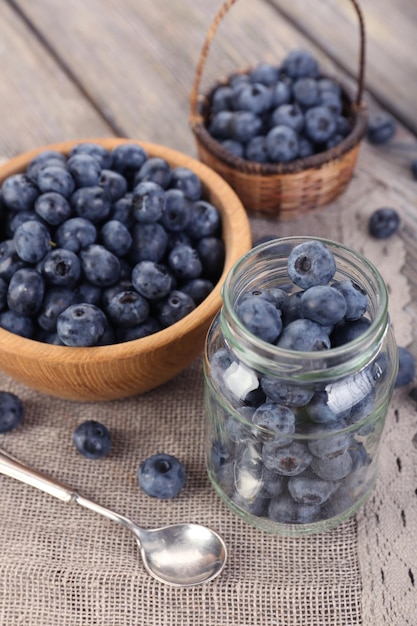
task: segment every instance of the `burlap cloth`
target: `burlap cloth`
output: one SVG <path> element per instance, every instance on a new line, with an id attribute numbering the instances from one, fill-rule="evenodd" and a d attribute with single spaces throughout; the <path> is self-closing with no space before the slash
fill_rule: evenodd
<path id="1" fill-rule="evenodd" d="M 0 445 L 17 457 L 79 490 L 82 494 L 149 527 L 176 521 L 196 521 L 221 532 L 229 547 L 229 562 L 223 574 L 210 584 L 181 590 L 160 584 L 145 573 L 134 538 L 123 528 L 76 505 L 66 505 L 50 496 L 4 476 L 0 477 L 0 534 L 2 548 L 0 562 L 0 626 L 179 626 L 259 625 L 263 626 L 416 625 L 417 476 L 417 419 L 416 404 L 410 386 L 395 391 L 384 434 L 381 469 L 374 494 L 357 516 L 331 532 L 304 538 L 278 538 L 248 526 L 226 508 L 211 488 L 204 467 L 204 420 L 202 363 L 200 358 L 174 380 L 145 395 L 127 400 L 93 404 L 72 402 L 46 397 L 0 375 L 1 388 L 15 391 L 26 404 L 25 424 L 15 431 L 0 436 Z M 366 230 L 367 216 L 380 205 L 399 205 L 405 220 L 414 200 L 403 185 L 387 185 L 383 168 L 374 176 L 373 152 L 365 147 L 354 182 L 341 200 L 315 215 L 284 226 L 267 220 L 252 220 L 254 238 L 273 233 L 277 235 L 300 234 L 324 235 L 355 246 L 379 266 L 391 292 L 391 315 L 399 345 L 411 345 L 414 307 L 407 270 L 407 227 L 387 244 L 370 240 Z M 186 485 L 177 498 L 160 502 L 143 494 L 135 475 L 142 459 L 159 451 L 174 454 L 184 462 L 187 472 Z M 113 434 L 113 449 L 107 458 L 97 461 L 84 460 L 76 451 L 71 440 L 73 430 L 83 420 L 94 417 L 107 425 Z"/>

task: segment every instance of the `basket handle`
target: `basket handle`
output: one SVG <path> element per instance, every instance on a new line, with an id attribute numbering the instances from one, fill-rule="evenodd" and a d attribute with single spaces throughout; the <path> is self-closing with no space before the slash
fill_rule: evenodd
<path id="1" fill-rule="evenodd" d="M 225 0 L 225 1 L 215 16 L 213 21 L 208 31 L 202 48 L 197 66 L 192 90 L 190 96 L 191 119 L 195 119 L 199 117 L 198 108 L 198 103 L 201 80 L 211 43 L 220 24 L 225 15 L 237 0 Z M 365 58 L 365 29 L 363 15 L 357 0 L 349 0 L 353 5 L 358 17 L 360 36 L 359 63 L 358 82 L 358 86 L 355 104 L 358 108 L 361 106 L 364 84 Z"/>

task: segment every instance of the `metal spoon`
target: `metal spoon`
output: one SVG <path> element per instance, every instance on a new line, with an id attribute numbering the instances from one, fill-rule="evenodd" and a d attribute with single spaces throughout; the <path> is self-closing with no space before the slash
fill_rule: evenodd
<path id="1" fill-rule="evenodd" d="M 176 524 L 154 529 L 143 529 L 127 518 L 82 496 L 72 489 L 24 464 L 4 450 L 0 450 L 0 473 L 16 479 L 39 489 L 67 503 L 76 503 L 122 525 L 133 533 L 139 546 L 144 565 L 150 575 L 159 581 L 177 587 L 186 587 L 208 582 L 218 576 L 226 564 L 227 550 L 223 539 L 212 530 L 199 524 L 187 523 Z"/>

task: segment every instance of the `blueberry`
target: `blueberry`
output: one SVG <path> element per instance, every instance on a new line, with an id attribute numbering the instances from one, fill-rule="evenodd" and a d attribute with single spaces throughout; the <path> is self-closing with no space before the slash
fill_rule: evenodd
<path id="1" fill-rule="evenodd" d="M 70 197 L 74 191 L 75 187 L 74 180 L 68 170 L 62 167 L 51 165 L 41 170 L 38 175 L 37 182 L 39 189 L 43 192 L 50 192 L 50 191 L 59 193 L 66 198 Z"/>
<path id="2" fill-rule="evenodd" d="M 268 87 L 261 83 L 252 82 L 244 85 L 236 94 L 233 100 L 233 106 L 234 110 L 249 111 L 256 114 L 261 114 L 265 112 L 270 108 L 272 101 L 272 96 L 271 91 Z"/>
<path id="3" fill-rule="evenodd" d="M 294 441 L 288 445 L 282 446 L 280 441 L 277 445 L 276 441 L 268 442 L 263 445 L 263 462 L 267 468 L 279 474 L 286 476 L 294 476 L 303 472 L 308 468 L 313 458 L 306 445 L 298 441 Z"/>
<path id="4" fill-rule="evenodd" d="M 40 264 L 39 269 L 46 282 L 51 285 L 66 287 L 74 287 L 81 275 L 81 265 L 78 256 L 72 251 L 61 248 L 56 248 L 44 256 Z"/>
<path id="5" fill-rule="evenodd" d="M 279 68 L 275 65 L 265 62 L 261 62 L 251 71 L 249 75 L 250 79 L 253 83 L 260 83 L 266 85 L 272 86 L 278 81 L 279 77 Z"/>
<path id="6" fill-rule="evenodd" d="M 116 328 L 116 337 L 119 342 L 131 341 L 145 337 L 160 331 L 163 328 L 156 318 L 150 316 L 143 322 L 134 326 L 126 328 Z"/>
<path id="7" fill-rule="evenodd" d="M 168 245 L 168 236 L 166 231 L 162 225 L 158 223 L 142 224 L 136 223 L 132 232 L 132 245 L 129 254 L 129 258 L 133 265 L 143 260 L 150 260 L 158 263 L 163 259 Z"/>
<path id="8" fill-rule="evenodd" d="M 404 386 L 411 382 L 414 378 L 415 372 L 415 359 L 413 354 L 409 350 L 404 347 L 398 346 L 398 355 L 399 367 L 398 372 L 395 383 L 395 388 L 399 387 Z"/>
<path id="9" fill-rule="evenodd" d="M 289 276 L 296 285 L 304 289 L 317 285 L 324 285 L 328 284 L 335 274 L 336 269 L 336 265 L 334 257 L 330 250 L 320 241 L 313 240 L 304 242 L 294 247 L 290 253 L 288 259 L 287 267 Z"/>
<path id="10" fill-rule="evenodd" d="M 148 302 L 145 298 L 135 291 L 124 291 L 115 294 L 108 304 L 107 313 L 112 322 L 118 326 L 123 328 L 135 326 L 142 323 L 147 319 L 149 312 L 149 306 Z"/>
<path id="11" fill-rule="evenodd" d="M 304 291 L 297 291 L 289 295 L 288 298 L 284 300 L 280 308 L 282 313 L 283 324 L 287 325 L 291 322 L 296 320 L 302 318 L 301 309 L 301 298 Z"/>
<path id="12" fill-rule="evenodd" d="M 249 296 L 236 303 L 235 309 L 236 315 L 249 331 L 264 341 L 271 343 L 275 343 L 281 333 L 282 327 L 282 323 L 280 311 L 268 300 L 254 296 Z"/>
<path id="13" fill-rule="evenodd" d="M 368 299 L 366 291 L 362 287 L 352 280 L 348 279 L 344 279 L 346 280 L 334 281 L 331 286 L 342 294 L 346 303 L 346 310 L 344 319 L 348 321 L 352 321 L 360 319 L 366 312 L 368 307 Z"/>
<path id="14" fill-rule="evenodd" d="M 318 103 L 319 95 L 319 90 L 317 82 L 315 79 L 308 77 L 304 77 L 296 80 L 293 85 L 293 94 L 294 98 L 298 105 L 302 107 L 309 107 L 313 106 Z"/>
<path id="15" fill-rule="evenodd" d="M 4 310 L 7 306 L 7 298 L 8 284 L 4 279 L 0 278 L 0 311 Z"/>
<path id="16" fill-rule="evenodd" d="M 72 148 L 69 157 L 80 154 L 87 155 L 94 157 L 99 163 L 102 168 L 107 169 L 111 168 L 112 164 L 112 157 L 110 151 L 100 144 L 96 144 L 92 142 L 87 142 L 85 143 L 78 144 Z"/>
<path id="17" fill-rule="evenodd" d="M 272 402 L 268 401 L 260 405 L 255 411 L 252 417 L 252 423 L 261 428 L 266 430 L 265 435 L 272 434 L 274 446 L 286 446 L 290 444 L 292 440 L 291 436 L 295 431 L 295 414 L 291 409 L 277 402 Z"/>
<path id="18" fill-rule="evenodd" d="M 272 86 L 272 106 L 277 107 L 284 104 L 290 104 L 292 97 L 292 90 L 291 83 L 287 80 L 279 80 L 276 84 Z"/>
<path id="19" fill-rule="evenodd" d="M 25 266 L 24 262 L 17 254 L 14 240 L 10 239 L 11 240 L 5 240 L 0 243 L 0 278 L 8 282 L 14 273 L 19 269 Z"/>
<path id="20" fill-rule="evenodd" d="M 132 237 L 127 227 L 118 220 L 108 220 L 102 227 L 100 231 L 100 239 L 105 248 L 114 254 L 118 257 L 121 257 L 127 254 L 131 247 L 132 243 Z"/>
<path id="21" fill-rule="evenodd" d="M 190 220 L 190 201 L 180 189 L 168 189 L 165 194 L 165 205 L 163 214 L 160 220 L 160 222 L 167 231 L 172 232 L 178 232 L 184 230 L 187 226 Z"/>
<path id="22" fill-rule="evenodd" d="M 195 309 L 195 304 L 190 296 L 178 290 L 173 290 L 170 294 L 157 303 L 157 318 L 163 327 L 167 327 L 177 322 Z"/>
<path id="23" fill-rule="evenodd" d="M 41 275 L 35 269 L 29 268 L 21 268 L 12 277 L 9 284 L 7 296 L 7 302 L 10 309 L 17 314 L 24 316 L 31 316 L 37 313 L 40 309 L 42 305 L 45 287 L 44 281 Z"/>
<path id="24" fill-rule="evenodd" d="M 260 163 L 266 163 L 269 157 L 267 148 L 266 139 L 264 135 L 258 135 L 251 139 L 247 144 L 245 150 L 245 157 L 248 161 L 252 161 Z"/>
<path id="25" fill-rule="evenodd" d="M 200 179 L 193 171 L 186 167 L 179 166 L 171 169 L 170 188 L 178 189 L 182 191 L 186 197 L 193 201 L 196 201 L 200 199 L 202 195 L 202 187 Z"/>
<path id="26" fill-rule="evenodd" d="M 272 128 L 266 136 L 266 144 L 269 158 L 273 162 L 288 162 L 297 158 L 299 151 L 299 144 L 297 132 L 288 126 L 280 125 Z"/>
<path id="27" fill-rule="evenodd" d="M 129 192 L 124 196 L 111 205 L 110 212 L 107 219 L 112 219 L 117 220 L 121 222 L 130 230 L 134 222 L 132 205 L 133 199 L 133 194 Z"/>
<path id="28" fill-rule="evenodd" d="M 35 183 L 25 174 L 16 174 L 10 176 L 4 180 L 1 189 L 3 201 L 8 208 L 14 211 L 29 210 L 32 208 L 34 203 L 40 192 Z"/>
<path id="29" fill-rule="evenodd" d="M 62 342 L 67 346 L 79 347 L 82 346 L 96 346 L 104 334 L 107 324 L 107 320 L 105 315 L 101 309 L 97 306 L 85 303 L 71 305 L 58 316 L 57 323 L 57 333 Z"/>
<path id="30" fill-rule="evenodd" d="M 83 456 L 89 459 L 94 460 L 101 458 L 107 455 L 111 448 L 111 436 L 109 431 L 106 426 L 99 422 L 94 420 L 88 420 L 81 423 L 75 430 L 73 434 L 73 442 L 78 452 Z"/>
<path id="31" fill-rule="evenodd" d="M 12 238 L 17 228 L 23 223 L 27 221 L 33 220 L 42 223 L 46 226 L 45 221 L 33 210 L 27 211 L 10 212 L 4 216 L 6 223 L 6 235 Z"/>
<path id="32" fill-rule="evenodd" d="M 300 303 L 302 316 L 324 326 L 336 324 L 344 318 L 347 308 L 346 301 L 343 294 L 338 290 L 328 285 L 318 285 L 306 289 L 302 294 Z"/>
<path id="33" fill-rule="evenodd" d="M 319 518 L 320 510 L 320 504 L 298 503 L 288 494 L 284 494 L 271 500 L 268 509 L 268 516 L 272 521 L 285 524 L 307 524 L 312 523 Z"/>
<path id="34" fill-rule="evenodd" d="M 273 126 L 279 126 L 283 125 L 292 128 L 297 134 L 301 131 L 304 125 L 304 115 L 300 107 L 296 104 L 282 104 L 272 113 L 271 122 Z"/>
<path id="35" fill-rule="evenodd" d="M 231 114 L 229 125 L 230 133 L 230 138 L 240 142 L 245 143 L 260 133 L 262 122 L 259 116 L 250 111 L 236 111 Z"/>
<path id="36" fill-rule="evenodd" d="M 100 174 L 98 186 L 106 190 L 111 202 L 115 202 L 124 196 L 127 191 L 128 187 L 127 181 L 125 177 L 119 173 L 115 171 L 111 170 L 103 169 Z"/>
<path id="37" fill-rule="evenodd" d="M 47 192 L 40 195 L 36 200 L 34 205 L 34 209 L 37 214 L 50 225 L 56 226 L 66 221 L 71 215 L 72 210 L 70 205 L 66 198 L 59 193 L 55 192 Z"/>
<path id="38" fill-rule="evenodd" d="M 82 269 L 86 278 L 93 284 L 98 285 L 103 287 L 112 285 L 116 283 L 120 276 L 120 263 L 117 257 L 103 246 L 98 244 L 93 244 L 80 251 L 80 260 Z"/>
<path id="39" fill-rule="evenodd" d="M 152 261 L 143 261 L 134 266 L 132 273 L 132 283 L 137 292 L 149 300 L 153 300 L 163 298 L 169 294 L 173 287 L 173 280 L 172 275 L 165 265 L 156 263 Z"/>
<path id="40" fill-rule="evenodd" d="M 163 215 L 165 207 L 166 198 L 164 189 L 157 183 L 151 181 L 147 181 L 138 184 L 133 190 L 132 199 L 132 209 L 134 218 L 139 222 L 144 223 L 152 223 L 158 221 Z"/>
<path id="41" fill-rule="evenodd" d="M 12 392 L 0 391 L 0 433 L 8 432 L 18 427 L 23 421 L 25 414 L 24 406 L 20 398 Z"/>
<path id="42" fill-rule="evenodd" d="M 306 158 L 314 154 L 314 147 L 311 141 L 310 141 L 305 137 L 300 135 L 299 140 L 299 158 Z"/>
<path id="43" fill-rule="evenodd" d="M 350 433 L 342 430 L 346 425 L 342 419 L 325 424 L 312 424 L 308 429 L 308 433 L 311 438 L 307 444 L 310 451 L 315 457 L 321 458 L 328 457 L 330 458 L 338 455 L 347 450 L 352 445 L 352 438 Z"/>
<path id="44" fill-rule="evenodd" d="M 94 285 L 87 281 L 83 281 L 78 284 L 74 293 L 77 302 L 79 303 L 83 302 L 91 304 L 99 305 L 101 300 L 102 290 L 100 286 Z"/>
<path id="45" fill-rule="evenodd" d="M 319 105 L 328 108 L 333 115 L 337 118 L 342 114 L 343 110 L 343 104 L 341 96 L 333 91 L 327 90 L 329 91 L 323 91 L 320 95 L 319 101 Z"/>
<path id="46" fill-rule="evenodd" d="M 268 400 L 286 405 L 286 406 L 297 407 L 305 406 L 311 399 L 314 393 L 311 389 L 305 388 L 298 384 L 289 383 L 280 380 L 275 377 L 262 376 L 261 381 L 261 386 L 266 395 Z"/>
<path id="47" fill-rule="evenodd" d="M 397 128 L 396 122 L 392 116 L 385 112 L 382 111 L 378 112 L 371 112 L 368 118 L 367 137 L 370 143 L 378 145 L 388 143 L 395 133 Z"/>
<path id="48" fill-rule="evenodd" d="M 305 124 L 304 131 L 308 139 L 318 144 L 327 142 L 336 131 L 336 115 L 326 106 L 320 105 L 308 109 L 305 114 Z"/>
<path id="49" fill-rule="evenodd" d="M 147 495 L 161 499 L 168 499 L 177 496 L 185 484 L 185 479 L 186 475 L 184 466 L 177 458 L 172 455 L 160 453 L 152 456 L 143 461 L 140 466 L 137 474 L 140 487 Z"/>
<path id="50" fill-rule="evenodd" d="M 44 150 L 31 160 L 26 170 L 26 175 L 36 182 L 39 171 L 45 166 L 49 164 L 61 165 L 62 167 L 66 167 L 66 162 L 67 160 L 65 155 L 55 150 Z"/>
<path id="51" fill-rule="evenodd" d="M 158 184 L 165 189 L 169 187 L 171 176 L 171 169 L 168 163 L 163 158 L 155 157 L 151 157 L 146 160 L 137 173 L 134 178 L 134 186 L 141 182 L 148 181 L 152 181 Z"/>
<path id="52" fill-rule="evenodd" d="M 89 220 L 95 224 L 96 223 L 104 221 L 109 215 L 111 207 L 111 199 L 107 189 L 101 186 L 95 186 L 93 187 L 85 187 L 77 189 L 71 197 L 71 204 L 76 215 Z"/>
<path id="53" fill-rule="evenodd" d="M 68 159 L 67 163 L 69 172 L 70 172 L 74 180 L 76 187 L 86 187 L 97 186 L 99 182 L 101 171 L 101 166 L 99 161 L 91 155 L 85 154 L 76 154 Z"/>
<path id="54" fill-rule="evenodd" d="M 332 92 L 340 96 L 341 94 L 341 88 L 339 84 L 333 79 L 329 78 L 322 78 L 317 79 L 317 85 L 320 93 L 327 92 Z"/>
<path id="55" fill-rule="evenodd" d="M 53 287 L 46 291 L 40 311 L 38 312 L 37 321 L 41 328 L 50 333 L 55 332 L 58 316 L 67 308 L 75 302 L 76 298 L 76 294 L 73 290 L 63 287 Z"/>
<path id="56" fill-rule="evenodd" d="M 380 208 L 373 212 L 369 220 L 368 226 L 370 234 L 377 239 L 385 239 L 397 232 L 400 224 L 400 220 L 398 212 L 392 208 Z"/>
<path id="57" fill-rule="evenodd" d="M 226 111 L 215 113 L 209 125 L 208 129 L 210 134 L 215 138 L 220 140 L 230 138 L 231 130 L 231 123 L 233 116 L 233 111 Z"/>
<path id="58" fill-rule="evenodd" d="M 0 327 L 8 331 L 26 338 L 31 338 L 34 336 L 35 328 L 33 320 L 31 316 L 22 316 L 10 310 L 7 310 L 0 313 Z"/>
<path id="59" fill-rule="evenodd" d="M 193 247 L 185 244 L 180 244 L 171 250 L 168 256 L 168 266 L 179 279 L 186 280 L 199 277 L 202 272 L 202 265 L 197 252 Z"/>
<path id="60" fill-rule="evenodd" d="M 291 322 L 283 328 L 281 334 L 276 343 L 278 347 L 289 350 L 304 351 L 321 351 L 331 348 L 330 340 L 325 328 L 309 319 L 299 319 Z"/>
<path id="61" fill-rule="evenodd" d="M 55 232 L 55 242 L 58 247 L 66 249 L 76 253 L 83 249 L 96 242 L 97 236 L 97 231 L 95 225 L 88 219 L 81 217 L 75 217 L 67 220 L 59 226 Z"/>
<path id="62" fill-rule="evenodd" d="M 352 129 L 352 126 L 350 121 L 343 115 L 337 115 L 336 120 L 336 133 L 342 136 L 343 137 L 347 137 L 350 133 Z"/>
<path id="63" fill-rule="evenodd" d="M 220 277 L 223 270 L 225 259 L 225 246 L 223 240 L 217 237 L 209 237 L 202 237 L 197 241 L 195 246 L 203 267 L 203 272 L 206 278 L 216 283 Z"/>
<path id="64" fill-rule="evenodd" d="M 233 91 L 231 87 L 227 85 L 222 85 L 216 88 L 213 92 L 211 100 L 211 108 L 214 113 L 217 113 L 221 111 L 228 110 L 232 107 Z"/>
<path id="65" fill-rule="evenodd" d="M 291 495 L 296 502 L 301 504 L 320 505 L 327 501 L 330 497 L 336 491 L 340 484 L 331 480 L 324 480 L 312 474 L 307 473 L 291 477 L 288 483 L 288 489 Z"/>
<path id="66" fill-rule="evenodd" d="M 210 294 L 214 287 L 213 283 L 210 280 L 202 278 L 195 278 L 190 280 L 185 283 L 181 284 L 180 290 L 190 296 L 193 300 L 196 305 L 198 305 L 205 300 L 206 297 Z"/>
<path id="67" fill-rule="evenodd" d="M 334 393 L 335 401 L 331 399 L 326 391 L 317 391 L 306 408 L 307 416 L 313 421 L 317 423 L 324 424 L 330 423 L 348 416 L 352 403 L 345 407 L 346 394 L 348 403 L 350 399 L 348 386 L 342 387 L 341 388 L 341 399 L 342 406 L 339 406 L 340 402 L 338 402 L 337 393 Z M 345 396 L 343 393 L 343 388 L 345 392 Z"/>
<path id="68" fill-rule="evenodd" d="M 292 78 L 308 77 L 317 78 L 319 74 L 319 66 L 317 61 L 309 51 L 300 49 L 296 49 L 289 52 L 283 61 L 281 69 L 286 75 Z"/>
<path id="69" fill-rule="evenodd" d="M 336 347 L 341 346 L 354 340 L 368 330 L 371 322 L 368 318 L 362 317 L 360 319 L 342 322 L 335 326 L 330 336 L 332 347 Z"/>
<path id="70" fill-rule="evenodd" d="M 211 203 L 207 201 L 201 200 L 191 204 L 189 208 L 189 220 L 186 229 L 187 234 L 196 239 L 213 236 L 218 234 L 221 226 L 221 219 L 218 209 Z"/>
<path id="71" fill-rule="evenodd" d="M 239 158 L 243 158 L 244 156 L 245 149 L 243 144 L 239 141 L 231 139 L 226 139 L 220 142 L 221 144 L 224 148 L 235 156 Z"/>
<path id="72" fill-rule="evenodd" d="M 148 158 L 148 155 L 144 149 L 144 148 L 137 144 L 131 143 L 125 143 L 115 147 L 112 151 L 112 169 L 121 174 L 129 180 L 131 180 L 135 174 L 143 165 Z"/>
<path id="73" fill-rule="evenodd" d="M 30 264 L 34 264 L 41 260 L 51 248 L 51 236 L 48 229 L 42 223 L 31 220 L 21 224 L 16 230 L 13 239 L 16 251 L 20 259 Z"/>
<path id="74" fill-rule="evenodd" d="M 314 457 L 311 463 L 311 467 L 316 475 L 324 480 L 338 481 L 344 478 L 351 472 L 353 463 L 352 458 L 348 450 L 346 450 L 333 457 L 315 458 Z"/>

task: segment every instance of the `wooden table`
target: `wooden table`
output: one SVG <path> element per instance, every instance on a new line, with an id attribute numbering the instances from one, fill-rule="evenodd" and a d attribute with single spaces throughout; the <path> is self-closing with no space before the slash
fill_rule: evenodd
<path id="1" fill-rule="evenodd" d="M 70 139 L 118 136 L 157 142 L 195 156 L 197 150 L 188 124 L 189 98 L 198 59 L 206 31 L 221 3 L 213 0 L 72 0 L 63 3 L 52 0 L 4 0 L 0 5 L 0 49 L 2 74 L 0 84 L 0 157 L 5 159 L 39 146 Z M 417 351 L 417 211 L 417 183 L 411 175 L 411 159 L 417 159 L 417 55 L 417 5 L 415 0 L 363 0 L 361 4 L 365 19 L 367 42 L 365 97 L 370 110 L 385 109 L 399 121 L 396 135 L 388 145 L 376 148 L 364 141 L 353 180 L 345 195 L 326 208 L 297 221 L 282 224 L 270 219 L 250 218 L 255 237 L 272 234 L 279 236 L 302 234 L 323 235 L 353 245 L 377 264 L 391 288 L 391 314 L 398 343 Z M 222 22 L 212 46 L 203 78 L 203 87 L 237 69 L 255 64 L 260 60 L 274 62 L 294 47 L 306 47 L 316 54 L 323 68 L 356 86 L 359 26 L 349 0 L 239 0 Z M 400 212 L 402 223 L 399 233 L 387 243 L 372 241 L 367 234 L 367 221 L 372 211 L 381 206 L 394 206 Z M 415 623 L 411 614 L 397 622 L 396 626 Z M 273 624 L 258 614 L 255 624 Z M 410 594 L 414 588 L 414 576 L 409 575 Z M 3 625 L 12 626 L 25 622 L 15 621 Z M 360 613 L 355 624 L 362 624 Z M 399 405 L 407 400 L 397 397 Z"/>

